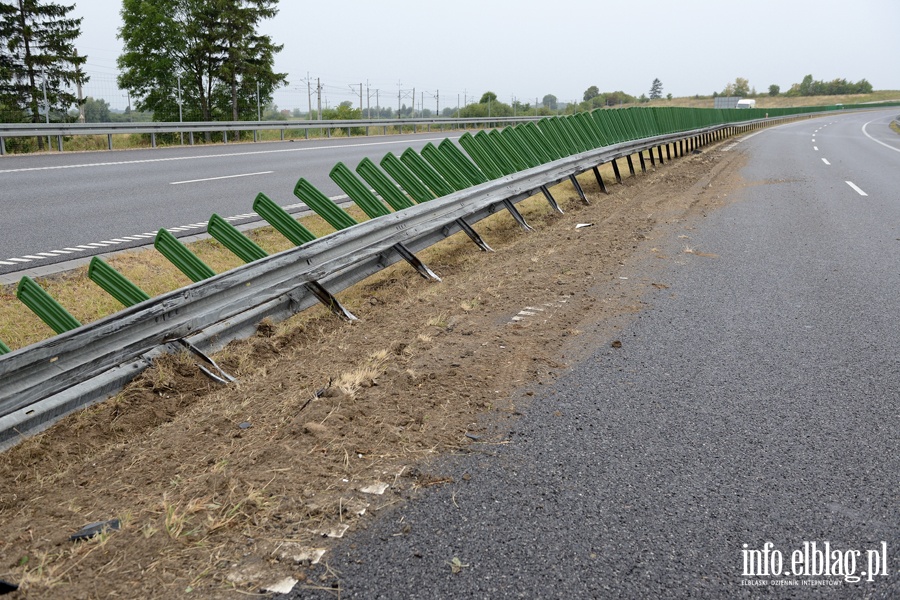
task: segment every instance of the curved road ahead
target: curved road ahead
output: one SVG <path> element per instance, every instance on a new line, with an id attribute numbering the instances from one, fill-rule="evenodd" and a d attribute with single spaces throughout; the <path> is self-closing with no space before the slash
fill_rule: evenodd
<path id="1" fill-rule="evenodd" d="M 710 214 L 691 233 L 691 245 L 719 259 L 689 256 L 652 277 L 671 287 L 648 292 L 648 308 L 616 336 L 625 342 L 620 349 L 610 348 L 611 339 L 592 339 L 594 354 L 562 376 L 548 393 L 541 391 L 494 458 L 476 455 L 451 459 L 441 473 L 456 480 L 394 511 L 340 545 L 329 557 L 330 573 L 340 573 L 341 598 L 724 598 L 729 597 L 900 598 L 900 190 L 900 138 L 886 127 L 895 112 L 832 115 L 764 130 L 728 150 L 747 154 L 746 186 L 729 192 L 732 203 Z M 817 575 L 813 561 L 827 544 L 833 576 Z M 761 575 L 749 558 L 780 568 L 781 577 Z M 297 590 L 293 598 L 332 598 L 328 592 Z M 451 556 L 468 565 L 452 575 Z"/>
<path id="2" fill-rule="evenodd" d="M 237 225 L 259 219 L 250 215 L 255 194 L 263 192 L 284 207 L 300 203 L 291 191 L 299 178 L 304 176 L 328 196 L 343 194 L 327 175 L 339 160 L 353 168 L 366 156 L 377 162 L 388 152 L 400 153 L 408 147 L 420 149 L 429 141 L 436 144 L 446 137 L 457 139 L 460 132 L 430 132 L 416 135 L 228 145 L 105 152 L 69 153 L 45 156 L 6 156 L 0 159 L 0 275 L 150 243 L 158 228 L 168 228 L 177 236 L 201 234 L 214 211 Z"/>

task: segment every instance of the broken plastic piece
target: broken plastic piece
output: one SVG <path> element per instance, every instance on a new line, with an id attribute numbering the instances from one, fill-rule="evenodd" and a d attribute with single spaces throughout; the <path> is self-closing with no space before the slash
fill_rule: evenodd
<path id="1" fill-rule="evenodd" d="M 577 229 L 581 228 L 590 227 L 594 225 L 593 223 L 578 223 L 575 228 Z"/>
<path id="2" fill-rule="evenodd" d="M 112 519 L 112 520 L 96 522 L 86 525 L 81 529 L 69 537 L 71 541 L 85 540 L 107 531 L 118 530 L 120 529 L 120 523 L 119 519 Z"/>
<path id="3" fill-rule="evenodd" d="M 248 421 L 246 421 L 241 423 L 237 426 L 241 429 L 247 429 L 251 427 L 253 425 Z"/>

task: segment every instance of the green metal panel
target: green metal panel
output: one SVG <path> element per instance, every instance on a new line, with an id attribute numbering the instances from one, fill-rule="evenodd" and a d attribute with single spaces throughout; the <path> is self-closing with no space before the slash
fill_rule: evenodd
<path id="1" fill-rule="evenodd" d="M 195 283 L 214 276 L 215 272 L 198 258 L 180 242 L 166 229 L 159 229 L 154 242 L 154 247 L 184 274 Z"/>
<path id="2" fill-rule="evenodd" d="M 251 240 L 242 234 L 232 225 L 214 212 L 208 224 L 208 231 L 211 236 L 246 263 L 261 259 L 269 255 Z"/>
<path id="3" fill-rule="evenodd" d="M 424 203 L 437 197 L 400 159 L 390 152 L 385 155 L 380 164 L 389 175 L 394 178 L 413 199 L 416 203 Z"/>
<path id="4" fill-rule="evenodd" d="M 253 210 L 295 245 L 299 246 L 316 239 L 314 235 L 282 208 L 264 194 L 259 192 L 253 204 Z"/>
<path id="5" fill-rule="evenodd" d="M 358 223 L 347 213 L 339 207 L 304 178 L 300 178 L 294 188 L 294 194 L 312 210 L 324 219 L 333 227 L 337 230 L 343 230 Z"/>
<path id="6" fill-rule="evenodd" d="M 539 129 L 544 136 L 555 148 L 561 159 L 562 158 L 571 155 L 571 151 L 565 144 L 552 120 L 548 117 L 543 117 L 538 124 Z"/>
<path id="7" fill-rule="evenodd" d="M 490 179 L 474 164 L 465 155 L 450 139 L 444 139 L 438 146 L 439 151 L 461 172 L 465 175 L 467 179 L 475 185 L 487 182 Z"/>
<path id="8" fill-rule="evenodd" d="M 598 131 L 589 113 L 583 112 L 575 115 L 575 120 L 587 141 L 592 149 L 598 148 L 605 145 L 599 136 Z"/>
<path id="9" fill-rule="evenodd" d="M 126 307 L 132 306 L 151 298 L 145 292 L 97 256 L 91 259 L 88 270 L 88 278 Z"/>
<path id="10" fill-rule="evenodd" d="M 357 167 L 356 171 L 368 184 L 372 186 L 385 202 L 386 201 L 396 212 L 413 206 L 413 204 L 407 196 L 391 181 L 389 177 L 368 158 L 364 158 Z"/>
<path id="11" fill-rule="evenodd" d="M 623 141 L 623 137 L 617 126 L 616 122 L 612 118 L 612 109 L 598 109 L 592 113 L 600 128 L 611 145 L 619 143 Z"/>
<path id="12" fill-rule="evenodd" d="M 500 135 L 501 139 L 505 139 L 511 147 L 515 148 L 516 152 L 521 156 L 528 168 L 532 168 L 541 164 L 539 160 L 523 141 L 517 136 L 512 128 L 507 127 L 500 131 Z"/>
<path id="13" fill-rule="evenodd" d="M 0 355 L 6 354 L 11 352 L 11 350 L 1 339 L 0 341 Z"/>
<path id="14" fill-rule="evenodd" d="M 472 185 L 468 180 L 464 174 L 457 170 L 455 166 L 431 143 L 427 143 L 421 152 L 421 157 L 448 183 L 454 188 L 454 191 L 460 191 L 466 189 Z"/>
<path id="15" fill-rule="evenodd" d="M 82 324 L 69 313 L 32 279 L 26 276 L 20 280 L 16 292 L 17 298 L 58 334 L 77 328 Z"/>
<path id="16" fill-rule="evenodd" d="M 482 144 L 481 140 L 477 140 L 468 132 L 464 132 L 459 140 L 460 144 L 485 174 L 492 179 L 496 179 L 509 174 L 500 166 L 496 156 Z"/>
<path id="17" fill-rule="evenodd" d="M 538 166 L 550 161 L 545 150 L 536 144 L 532 143 L 531 138 L 527 136 L 522 128 L 517 126 L 513 126 L 505 128 L 501 135 L 505 136 L 511 143 L 527 152 L 531 162 L 533 162 Z"/>
<path id="18" fill-rule="evenodd" d="M 412 149 L 410 147 L 401 154 L 401 160 L 437 197 L 444 196 L 452 193 L 456 191 L 453 186 L 443 179 L 440 174 Z"/>
<path id="19" fill-rule="evenodd" d="M 592 147 L 591 146 L 586 139 L 577 124 L 575 116 L 571 115 L 572 116 L 561 117 L 560 122 L 572 141 L 581 153 L 588 150 Z"/>
<path id="20" fill-rule="evenodd" d="M 531 139 L 533 143 L 540 147 L 545 155 L 549 157 L 551 161 L 560 159 L 562 156 L 553 142 L 547 138 L 534 122 L 528 122 L 522 127 L 523 133 Z"/>
<path id="21" fill-rule="evenodd" d="M 496 154 L 502 158 L 505 162 L 507 167 L 512 169 L 511 173 L 518 172 L 528 167 L 525 163 L 518 155 L 515 151 L 502 137 L 499 131 L 495 130 L 488 132 L 481 131 L 473 137 L 477 139 L 481 139 L 484 144 L 494 150 Z"/>
<path id="22" fill-rule="evenodd" d="M 348 167 L 339 161 L 330 172 L 331 178 L 354 202 L 358 206 L 371 218 L 375 218 L 388 215 L 390 212 L 379 200 L 353 173 Z"/>

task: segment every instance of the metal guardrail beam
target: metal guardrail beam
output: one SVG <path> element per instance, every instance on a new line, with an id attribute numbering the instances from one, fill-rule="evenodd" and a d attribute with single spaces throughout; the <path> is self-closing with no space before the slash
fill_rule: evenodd
<path id="1" fill-rule="evenodd" d="M 150 365 L 150 359 L 178 340 L 188 340 L 197 347 L 216 348 L 241 335 L 249 335 L 264 317 L 286 317 L 319 302 L 310 290 L 322 285 L 334 294 L 404 258 L 394 248 L 404 246 L 414 253 L 460 231 L 459 221 L 473 223 L 529 197 L 554 184 L 621 157 L 687 139 L 697 139 L 718 130 L 760 126 L 760 121 L 715 126 L 620 143 L 578 154 L 468 188 L 348 228 L 138 304 L 100 320 L 66 332 L 42 342 L 0 356 L 0 449 L 14 442 L 17 437 L 38 431 L 60 416 L 112 394 Z"/>
<path id="2" fill-rule="evenodd" d="M 538 120 L 538 117 L 506 117 L 454 119 L 434 118 L 406 119 L 315 120 L 277 121 L 229 121 L 164 123 L 158 122 L 98 123 L 32 123 L 0 124 L 0 137 L 64 136 L 81 135 L 96 135 L 184 133 L 220 132 L 276 130 L 304 130 L 362 128 L 370 127 L 455 126 L 474 126 L 488 124 L 506 125 Z"/>

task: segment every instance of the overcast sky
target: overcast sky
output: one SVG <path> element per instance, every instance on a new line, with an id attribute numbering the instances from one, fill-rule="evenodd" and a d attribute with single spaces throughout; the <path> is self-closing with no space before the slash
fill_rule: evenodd
<path id="1" fill-rule="evenodd" d="M 412 88 L 416 88 L 416 102 L 433 109 L 439 94 L 441 109 L 491 89 L 507 104 L 514 96 L 525 104 L 550 93 L 562 101 L 581 101 L 585 89 L 594 84 L 602 91 L 622 90 L 637 96 L 648 92 L 654 78 L 661 79 L 664 94 L 686 96 L 720 91 L 737 77 L 744 77 L 761 93 L 774 83 L 784 91 L 810 73 L 818 80 L 866 78 L 877 89 L 900 90 L 900 0 L 857 0 L 853 2 L 825 2 L 821 0 L 642 0 L 638 1 L 568 0 L 545 1 L 469 0 L 414 2 L 407 0 L 312 2 L 281 0 L 279 15 L 260 26 L 285 48 L 277 57 L 276 70 L 288 73 L 289 86 L 274 96 L 279 108 L 307 110 L 307 73 L 324 84 L 324 99 L 331 107 L 351 98 L 358 105 L 359 83 L 368 83 L 374 106 L 376 88 L 382 105 L 397 107 L 398 89 L 406 96 L 402 103 L 409 105 Z M 85 93 L 106 98 L 114 108 L 125 107 L 124 96 L 115 90 L 116 59 L 120 52 L 121 0 L 76 0 L 74 14 L 83 18 L 79 51 L 89 57 L 86 69 L 94 81 Z"/>

